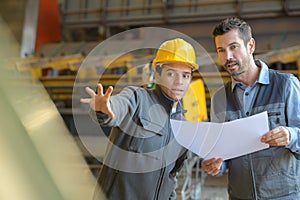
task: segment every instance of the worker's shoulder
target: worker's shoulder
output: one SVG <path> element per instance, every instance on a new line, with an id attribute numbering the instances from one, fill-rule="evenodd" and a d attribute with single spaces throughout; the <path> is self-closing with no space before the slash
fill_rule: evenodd
<path id="1" fill-rule="evenodd" d="M 139 96 L 144 97 L 148 95 L 150 95 L 148 94 L 152 92 L 148 89 L 142 88 L 144 87 L 134 86 L 127 86 L 123 88 L 121 92 L 124 93 L 133 94 L 135 96 Z"/>

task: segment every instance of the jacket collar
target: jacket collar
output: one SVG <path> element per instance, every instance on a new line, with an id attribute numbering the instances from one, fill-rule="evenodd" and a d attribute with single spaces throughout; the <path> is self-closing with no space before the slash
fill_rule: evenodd
<path id="1" fill-rule="evenodd" d="M 176 100 L 170 98 L 164 93 L 159 85 L 156 85 L 154 91 L 157 96 L 158 96 L 158 100 L 162 103 L 163 106 L 166 110 L 166 112 L 170 113 L 172 112 L 172 108 L 175 103 L 177 104 L 177 109 L 176 113 L 182 113 L 182 114 L 186 112 L 182 106 L 182 100 L 178 101 L 174 101 Z"/>
<path id="2" fill-rule="evenodd" d="M 254 84 L 253 85 L 257 83 L 264 84 L 265 84 L 265 85 L 270 83 L 269 77 L 268 75 L 269 71 L 268 67 L 265 63 L 260 60 L 255 60 L 256 65 L 260 68 L 261 68 L 261 70 L 258 78 Z M 243 83 L 235 81 L 232 77 L 231 79 L 232 80 L 231 84 L 231 87 L 232 91 L 233 91 L 236 85 L 239 84 L 244 85 Z"/>

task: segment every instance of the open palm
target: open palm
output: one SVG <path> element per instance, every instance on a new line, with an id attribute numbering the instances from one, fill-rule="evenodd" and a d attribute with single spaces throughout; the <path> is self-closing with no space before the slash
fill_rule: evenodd
<path id="1" fill-rule="evenodd" d="M 95 91 L 88 87 L 85 88 L 86 92 L 90 95 L 90 98 L 81 98 L 80 101 L 82 103 L 89 104 L 91 108 L 95 111 L 100 111 L 104 113 L 110 115 L 108 116 L 112 118 L 114 117 L 114 113 L 112 112 L 109 99 L 113 91 L 113 87 L 111 86 L 109 86 L 105 94 L 103 94 L 103 88 L 102 84 L 99 83 L 97 86 L 97 93 L 95 93 Z"/>

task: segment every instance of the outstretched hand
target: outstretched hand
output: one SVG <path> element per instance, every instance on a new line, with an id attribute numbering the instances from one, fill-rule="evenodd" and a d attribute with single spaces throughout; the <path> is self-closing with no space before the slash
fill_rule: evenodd
<path id="1" fill-rule="evenodd" d="M 105 94 L 103 94 L 103 88 L 102 84 L 99 83 L 97 86 L 97 93 L 96 95 L 95 91 L 88 87 L 85 88 L 86 92 L 90 95 L 90 98 L 81 98 L 80 101 L 82 103 L 89 104 L 91 108 L 95 111 L 100 111 L 106 114 L 110 117 L 112 118 L 114 117 L 114 113 L 112 112 L 109 99 L 113 91 L 113 87 L 111 86 L 109 86 Z"/>

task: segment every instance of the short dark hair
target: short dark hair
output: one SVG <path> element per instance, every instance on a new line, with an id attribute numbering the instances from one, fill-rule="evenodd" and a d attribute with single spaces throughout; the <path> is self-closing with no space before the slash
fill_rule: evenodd
<path id="1" fill-rule="evenodd" d="M 160 76 L 162 72 L 162 69 L 166 66 L 163 64 L 156 64 L 156 71 Z"/>
<path id="2" fill-rule="evenodd" d="M 231 17 L 233 18 L 228 18 L 223 20 L 218 24 L 215 27 L 213 31 L 213 34 L 214 40 L 216 36 L 222 35 L 232 30 L 238 29 L 238 34 L 241 39 L 243 39 L 245 45 L 249 42 L 252 37 L 252 32 L 251 28 L 248 23 L 247 23 L 243 20 L 236 17 Z"/>

